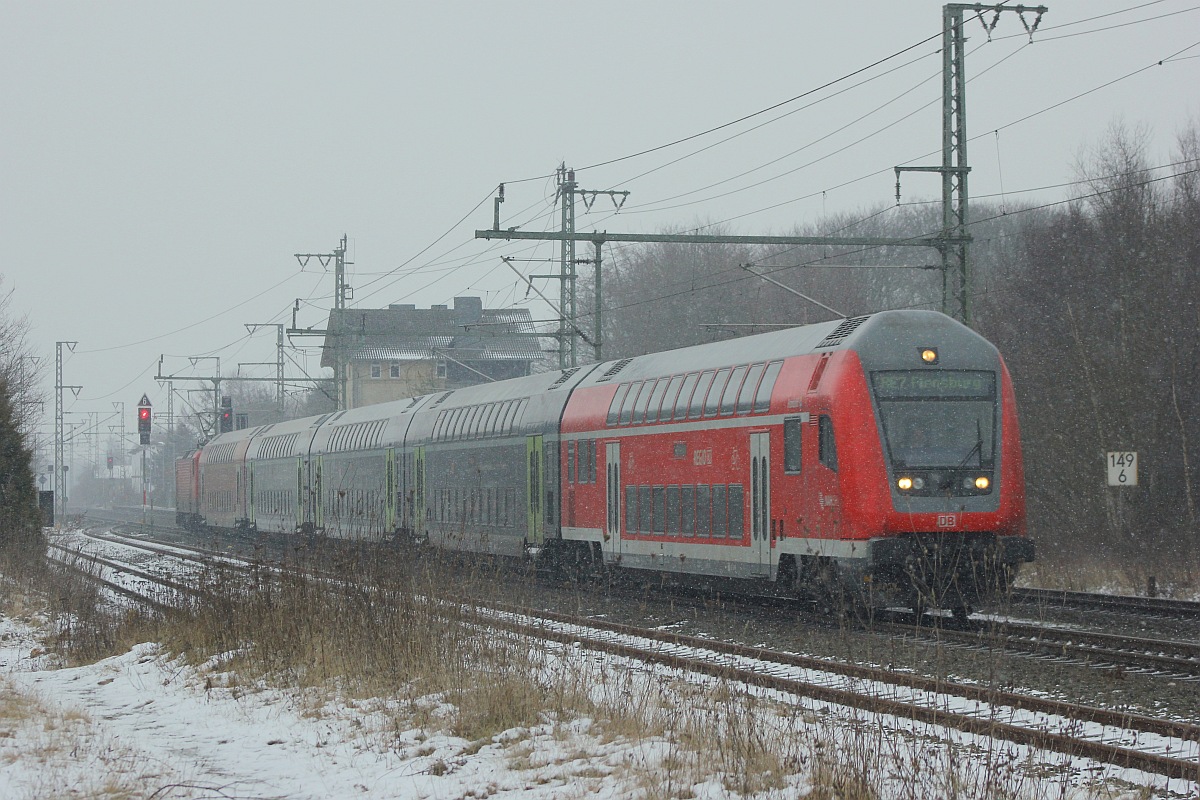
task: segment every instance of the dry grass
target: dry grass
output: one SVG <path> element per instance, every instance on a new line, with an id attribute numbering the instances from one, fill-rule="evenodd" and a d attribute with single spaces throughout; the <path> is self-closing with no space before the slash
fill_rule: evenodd
<path id="1" fill-rule="evenodd" d="M 1021 586 L 1084 592 L 1107 592 L 1139 596 L 1147 596 L 1149 582 L 1153 577 L 1158 596 L 1179 599 L 1200 599 L 1200 565 L 1187 558 L 1151 567 L 1144 563 L 1131 561 L 1112 563 L 1111 559 L 1092 558 L 1085 555 L 1057 556 L 1052 553 L 1038 553 L 1038 561 L 1023 566 L 1018 581 Z"/>

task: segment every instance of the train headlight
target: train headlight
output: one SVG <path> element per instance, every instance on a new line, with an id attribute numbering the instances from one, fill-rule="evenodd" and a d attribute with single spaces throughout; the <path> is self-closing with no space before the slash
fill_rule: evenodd
<path id="1" fill-rule="evenodd" d="M 897 483 L 898 486 L 901 490 L 906 491 L 910 490 L 913 486 L 913 480 L 908 477 L 900 477 Z"/>
<path id="2" fill-rule="evenodd" d="M 928 365 L 935 365 L 938 363 L 939 357 L 937 349 L 932 347 L 921 348 L 920 355 L 922 362 Z"/>
<path id="3" fill-rule="evenodd" d="M 974 481 L 975 488 L 982 491 L 988 489 L 990 485 L 990 479 L 986 476 L 979 476 Z"/>

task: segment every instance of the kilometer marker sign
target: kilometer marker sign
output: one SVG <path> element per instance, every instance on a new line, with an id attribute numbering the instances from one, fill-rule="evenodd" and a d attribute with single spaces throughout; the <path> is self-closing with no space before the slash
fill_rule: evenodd
<path id="1" fill-rule="evenodd" d="M 1107 475 L 1107 482 L 1109 486 L 1125 487 L 1130 486 L 1137 486 L 1137 452 L 1133 451 L 1119 451 L 1106 453 Z"/>

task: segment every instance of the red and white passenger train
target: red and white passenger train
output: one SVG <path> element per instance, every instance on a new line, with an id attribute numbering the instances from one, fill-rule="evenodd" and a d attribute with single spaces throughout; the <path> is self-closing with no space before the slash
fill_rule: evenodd
<path id="1" fill-rule="evenodd" d="M 822 595 L 846 593 L 871 605 L 930 605 L 962 610 L 1009 587 L 1020 563 L 1033 560 L 1033 542 L 1026 537 L 1022 459 L 1013 390 L 1005 364 L 994 346 L 961 324 L 936 312 L 892 311 L 470 387 L 223 434 L 177 464 L 178 515 L 183 525 L 398 542 L 575 565 L 596 571 L 628 570 L 680 582 L 720 580 L 777 592 Z"/>

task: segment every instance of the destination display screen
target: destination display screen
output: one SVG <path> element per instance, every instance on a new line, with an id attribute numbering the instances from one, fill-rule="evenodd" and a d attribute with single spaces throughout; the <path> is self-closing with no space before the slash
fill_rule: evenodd
<path id="1" fill-rule="evenodd" d="M 872 376 L 876 396 L 881 399 L 925 399 L 930 398 L 953 399 L 978 399 L 995 397 L 995 373 L 983 371 L 916 370 L 875 372 Z"/>

